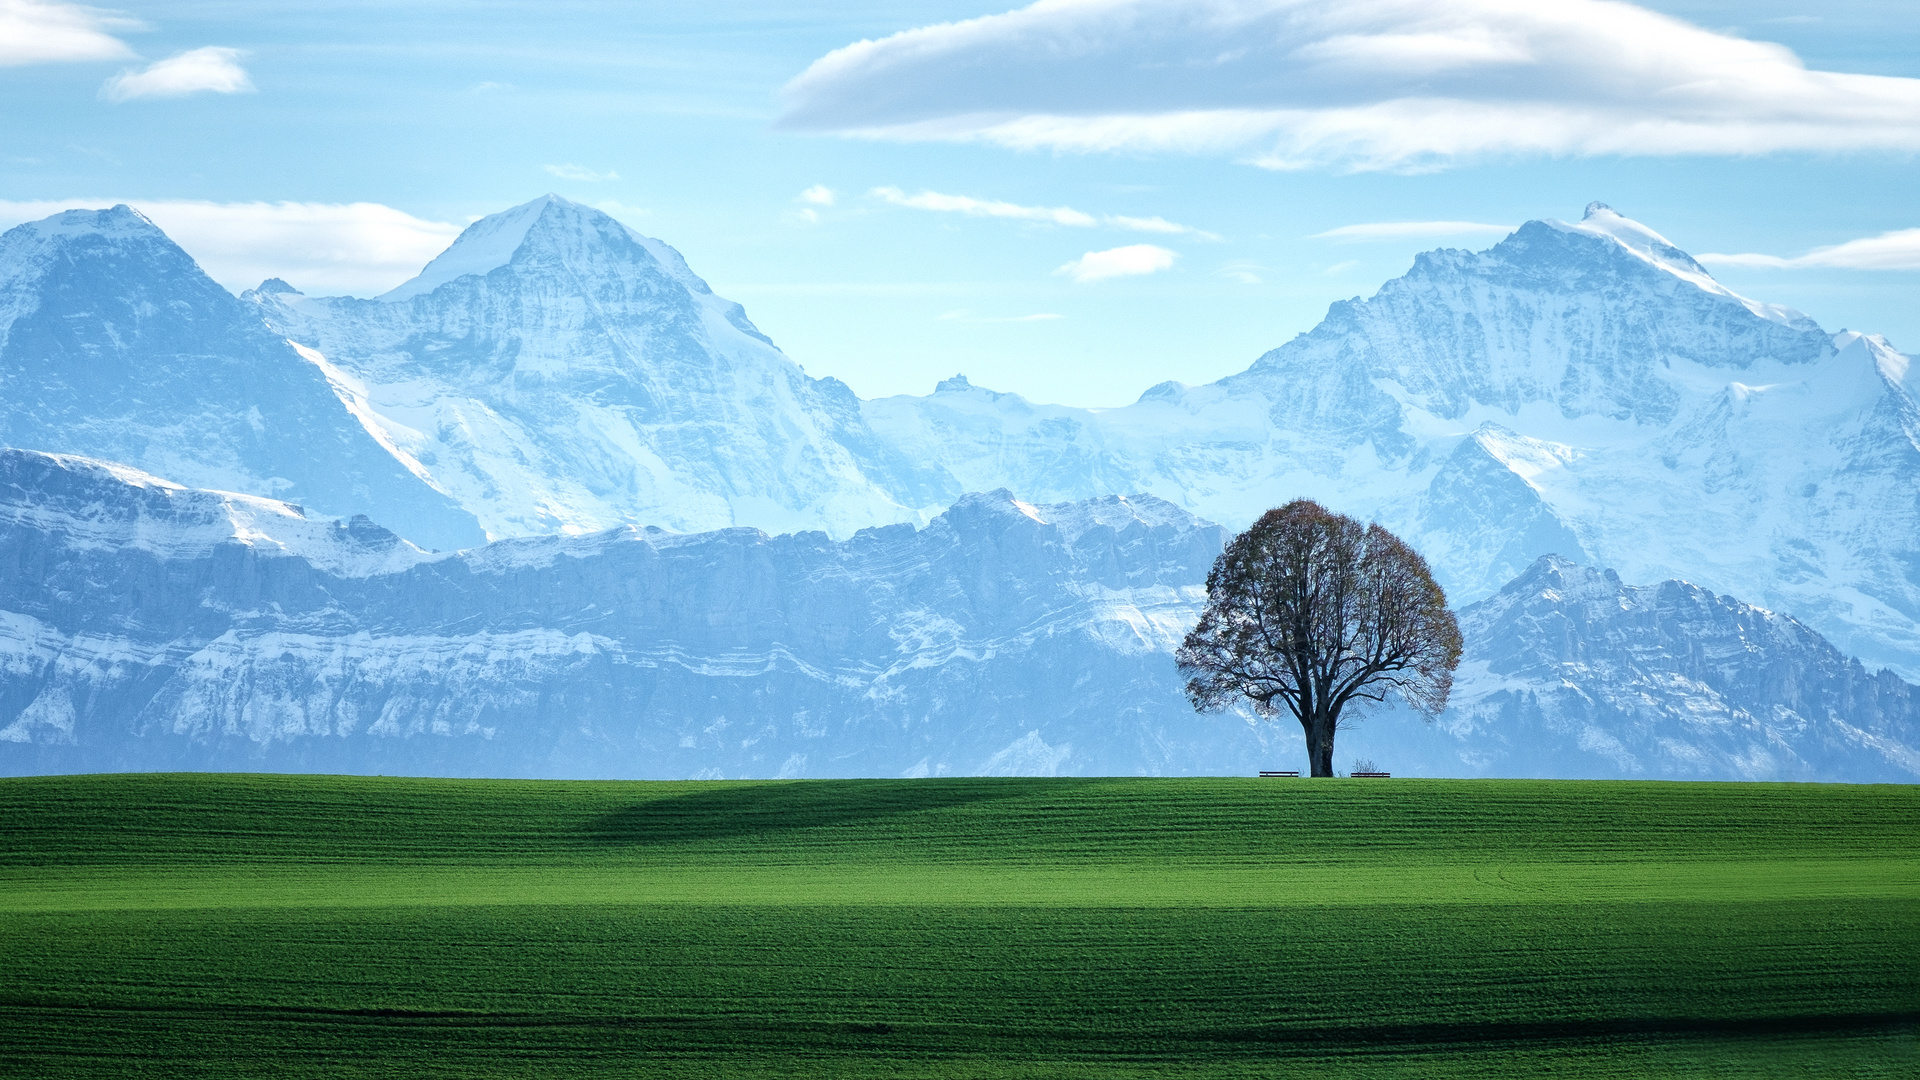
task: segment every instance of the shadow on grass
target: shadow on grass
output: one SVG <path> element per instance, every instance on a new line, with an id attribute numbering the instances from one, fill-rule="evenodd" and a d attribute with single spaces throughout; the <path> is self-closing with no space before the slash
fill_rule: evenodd
<path id="1" fill-rule="evenodd" d="M 957 778 L 928 780 L 813 780 L 762 783 L 700 791 L 638 804 L 603 815 L 587 825 L 589 840 L 610 845 L 645 845 L 695 842 L 785 831 L 852 826 L 901 815 L 1015 798 L 1029 798 L 1100 781 L 1080 778 Z"/>

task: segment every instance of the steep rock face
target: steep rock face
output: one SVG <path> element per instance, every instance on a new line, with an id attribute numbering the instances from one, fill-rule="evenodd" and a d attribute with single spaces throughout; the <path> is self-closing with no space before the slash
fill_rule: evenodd
<path id="1" fill-rule="evenodd" d="M 1874 336 L 1826 333 L 1801 314 L 1735 296 L 1659 235 L 1596 203 L 1580 223 L 1531 222 L 1486 252 L 1432 251 L 1371 298 L 1335 303 L 1320 326 L 1260 358 L 1248 371 L 1205 386 L 1159 385 L 1128 408 L 1098 411 L 1040 405 L 973 387 L 865 403 L 873 428 L 973 486 L 994 479 L 1027 499 L 1075 499 L 1117 488 L 1150 492 L 1236 529 L 1287 498 L 1303 495 L 1392 527 L 1425 552 L 1456 603 L 1483 598 L 1538 555 L 1556 553 L 1613 566 L 1633 580 L 1687 579 L 1798 615 L 1865 660 L 1920 678 L 1920 433 L 1910 360 Z"/>
<path id="2" fill-rule="evenodd" d="M 272 284 L 247 294 L 273 327 L 319 352 L 386 437 L 478 517 L 493 537 L 593 531 L 630 523 L 696 531 L 744 523 L 772 529 L 822 528 L 842 538 L 863 525 L 923 520 L 960 493 L 951 480 L 873 437 L 850 390 L 834 379 L 810 379 L 749 322 L 740 306 L 716 296 L 671 247 L 636 233 L 596 210 L 549 196 L 477 222 L 415 279 L 375 300 L 307 297 Z"/>
<path id="3" fill-rule="evenodd" d="M 1545 556 L 1498 593 L 1460 612 L 1467 649 L 1450 708 L 1429 730 L 1398 724 L 1389 732 L 1358 728 L 1346 747 L 1394 770 L 1452 775 L 1883 781 L 1912 783 L 1920 774 L 1920 690 L 1885 670 L 1873 675 L 1803 623 L 1676 580 L 1643 587 L 1625 585 L 1616 574 Z"/>
<path id="4" fill-rule="evenodd" d="M 818 532 L 773 537 L 744 527 L 688 536 L 631 527 L 585 536 L 509 540 L 453 555 L 428 555 L 367 523 L 312 523 L 293 509 L 184 489 L 98 462 L 0 451 L 0 554 L 0 772 L 189 768 L 637 777 L 1253 771 L 1285 734 L 1233 716 L 1193 717 L 1167 656 L 1194 615 L 1222 532 L 1152 497 L 1033 507 L 1001 494 L 967 496 L 923 529 L 889 525 L 837 542 Z"/>
<path id="5" fill-rule="evenodd" d="M 1152 496 L 1033 506 L 999 493 L 967 496 L 923 529 L 887 525 L 837 542 L 818 532 L 773 537 L 744 527 L 688 536 L 632 527 L 583 536 L 505 540 L 454 555 L 427 553 L 368 521 L 326 522 L 274 501 L 183 488 L 118 465 L 18 451 L 0 452 L 0 773 L 215 768 L 439 774 L 644 777 L 1025 774 L 1241 773 L 1298 766 L 1305 754 L 1295 725 L 1190 711 L 1170 655 L 1204 604 L 1203 580 L 1225 533 Z M 1526 775 L 1909 781 L 1920 776 L 1920 692 L 1888 673 L 1873 675 L 1800 623 L 1676 581 L 1639 589 L 1563 559 L 1542 559 L 1493 597 L 1460 612 L 1468 649 L 1451 709 L 1432 725 L 1390 711 L 1340 735 L 1340 762 L 1362 755 L 1401 775 Z"/>
<path id="6" fill-rule="evenodd" d="M 453 547 L 483 539 L 476 521 L 390 454 L 341 403 L 321 370 L 262 324 L 253 308 L 227 294 L 157 228 L 127 206 L 101 211 L 69 211 L 0 235 L 0 444 L 120 460 L 191 484 L 301 502 L 329 515 L 375 514 L 430 547 Z"/>

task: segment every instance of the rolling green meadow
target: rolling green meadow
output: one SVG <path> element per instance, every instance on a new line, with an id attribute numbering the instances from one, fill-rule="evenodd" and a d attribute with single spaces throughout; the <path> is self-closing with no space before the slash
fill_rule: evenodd
<path id="1" fill-rule="evenodd" d="M 1912 1077 L 1920 1074 L 1920 787 L 1594 782 L 1239 779 L 1013 779 L 640 783 L 132 774 L 0 780 L 0 1073 L 10 1077 L 833 1077 L 1700 1076 Z"/>

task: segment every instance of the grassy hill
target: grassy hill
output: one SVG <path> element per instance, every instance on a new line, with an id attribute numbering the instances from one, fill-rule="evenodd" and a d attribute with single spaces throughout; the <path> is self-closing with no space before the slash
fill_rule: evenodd
<path id="1" fill-rule="evenodd" d="M 572 783 L 205 775 L 0 779 L 0 1071 L 16 1076 L 535 1077 L 611 1076 L 1113 1077 L 1620 1075 L 1911 1076 L 1920 1070 L 1920 788 L 1603 782 L 1050 779 L 668 783 Z"/>

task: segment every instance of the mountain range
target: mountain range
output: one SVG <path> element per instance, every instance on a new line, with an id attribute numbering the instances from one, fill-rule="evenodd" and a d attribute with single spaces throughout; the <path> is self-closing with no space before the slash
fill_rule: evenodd
<path id="1" fill-rule="evenodd" d="M 837 380 L 808 377 L 669 248 L 590 208 L 550 196 L 476 222 L 413 280 L 376 299 L 308 297 L 276 279 L 235 299 L 135 210 L 71 211 L 0 235 L 0 428 L 8 480 L 0 696 L 0 768 L 253 767 L 604 775 L 1243 771 L 1283 755 L 1293 732 L 1187 710 L 1166 654 L 1197 613 L 1206 569 L 1226 533 L 1294 494 L 1388 524 L 1425 553 L 1462 613 L 1470 648 L 1452 709 L 1430 728 L 1377 717 L 1349 738 L 1419 771 L 1480 774 L 1910 777 L 1915 770 L 1911 687 L 1920 670 L 1920 421 L 1904 355 L 1869 334 L 1829 333 L 1798 313 L 1735 296 L 1660 235 L 1596 203 L 1579 223 L 1530 222 L 1486 252 L 1431 251 L 1371 298 L 1337 302 L 1320 325 L 1213 385 L 1160 384 L 1121 410 L 1043 405 L 950 378 L 929 395 L 862 401 Z"/>
<path id="2" fill-rule="evenodd" d="M 1186 701 L 1169 655 L 1205 603 L 1204 579 L 1226 532 L 1150 495 L 1034 505 L 998 492 L 965 496 L 926 526 L 871 527 L 839 542 L 818 531 L 774 536 L 747 527 L 684 535 L 631 525 L 584 536 L 508 539 L 456 553 L 430 553 L 364 519 L 326 520 L 274 500 L 181 487 L 119 465 L 9 449 L 0 453 L 0 580 L 0 772 L 202 769 L 599 777 L 1246 773 L 1296 764 L 1305 752 L 1296 727 L 1235 713 L 1196 715 Z M 1342 736 L 1342 748 L 1406 775 L 1514 775 L 1910 781 L 1920 777 L 1920 691 L 1887 672 L 1872 675 L 1803 624 L 1679 582 L 1630 588 L 1615 575 L 1547 555 L 1495 595 L 1459 612 L 1468 649 L 1452 708 L 1431 726 L 1399 712 L 1372 717 Z"/>

